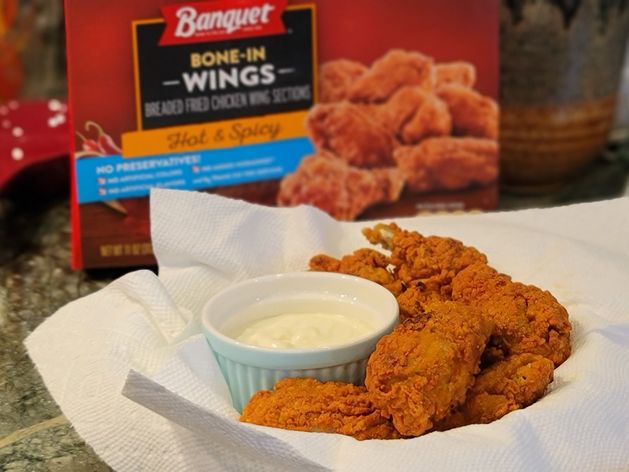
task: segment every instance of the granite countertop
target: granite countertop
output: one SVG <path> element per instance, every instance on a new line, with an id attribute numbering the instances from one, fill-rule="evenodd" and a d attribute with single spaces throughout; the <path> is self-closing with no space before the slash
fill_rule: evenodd
<path id="1" fill-rule="evenodd" d="M 82 271 L 72 271 L 69 266 L 69 215 L 67 201 L 61 200 L 42 208 L 21 208 L 18 212 L 11 202 L 0 202 L 0 333 L 0 447 L 0 471 L 83 471 L 98 472 L 111 470 L 76 433 L 48 392 L 26 352 L 23 341 L 44 319 L 64 304 L 101 288 L 113 278 L 110 273 L 93 278 Z"/>
<path id="2" fill-rule="evenodd" d="M 0 334 L 0 446 L 0 471 L 83 471 L 98 472 L 111 470 L 79 436 L 51 397 L 26 352 L 22 342 L 43 320 L 61 306 L 77 298 L 98 290 L 123 273 L 119 271 L 88 272 L 71 270 L 69 266 L 69 215 L 67 198 L 62 197 L 44 204 L 0 199 Z M 501 195 L 501 209 L 554 206 L 560 204 L 597 200 L 629 194 L 627 177 L 629 173 L 629 159 L 625 157 L 598 161 L 587 175 L 552 195 L 541 196 Z"/>

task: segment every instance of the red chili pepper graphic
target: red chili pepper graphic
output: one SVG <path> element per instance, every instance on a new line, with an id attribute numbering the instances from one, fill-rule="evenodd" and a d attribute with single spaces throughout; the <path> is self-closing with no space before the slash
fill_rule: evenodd
<path id="1" fill-rule="evenodd" d="M 88 153 L 92 153 L 95 155 L 100 155 L 104 154 L 104 151 L 97 141 L 86 137 L 82 134 L 76 131 L 76 133 L 82 141 L 81 145 L 83 153 L 80 154 L 88 155 L 92 154 L 84 154 L 83 152 Z"/>
<path id="2" fill-rule="evenodd" d="M 121 154 L 122 152 L 121 148 L 116 144 L 112 137 L 105 133 L 102 127 L 96 123 L 92 121 L 85 122 L 85 128 L 88 132 L 91 128 L 95 128 L 98 134 L 97 140 L 98 144 L 105 154 Z"/>

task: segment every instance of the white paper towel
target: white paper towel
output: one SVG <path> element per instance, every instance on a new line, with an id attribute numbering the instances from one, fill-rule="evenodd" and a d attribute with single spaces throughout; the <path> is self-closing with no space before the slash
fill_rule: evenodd
<path id="1" fill-rule="evenodd" d="M 156 190 L 151 193 L 152 240 L 159 264 L 159 277 L 145 270 L 128 274 L 98 292 L 68 304 L 44 322 L 25 343 L 50 392 L 79 433 L 109 465 L 120 471 L 163 471 L 230 470 L 238 471 L 401 470 L 598 470 L 629 470 L 629 198 L 553 209 L 477 215 L 415 217 L 397 220 L 401 227 L 460 239 L 486 253 L 492 265 L 519 280 L 549 289 L 569 310 L 573 327 L 573 355 L 556 370 L 550 393 L 531 407 L 510 414 L 490 425 L 474 425 L 406 440 L 361 442 L 341 435 L 289 431 L 239 423 L 220 372 L 203 337 L 199 335 L 195 318 L 208 297 L 235 281 L 262 274 L 306 269 L 310 256 L 321 251 L 337 256 L 368 245 L 359 232 L 366 223 L 339 223 L 313 208 L 274 209 L 196 192 Z"/>

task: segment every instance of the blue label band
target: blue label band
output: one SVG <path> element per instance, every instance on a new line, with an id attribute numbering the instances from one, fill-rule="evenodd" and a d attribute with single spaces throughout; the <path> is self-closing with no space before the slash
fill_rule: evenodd
<path id="1" fill-rule="evenodd" d="M 78 159 L 76 163 L 78 203 L 86 203 L 147 196 L 153 187 L 192 190 L 204 189 L 265 180 L 278 179 L 295 170 L 302 159 L 313 152 L 313 146 L 307 137 L 225 149 L 208 150 L 181 154 L 172 154 L 126 159 L 118 155 Z"/>

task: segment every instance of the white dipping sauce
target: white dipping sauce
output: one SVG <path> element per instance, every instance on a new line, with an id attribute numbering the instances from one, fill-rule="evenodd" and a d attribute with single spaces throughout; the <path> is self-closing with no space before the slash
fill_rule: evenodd
<path id="1" fill-rule="evenodd" d="M 370 324 L 358 318 L 339 314 L 316 312 L 318 313 L 285 313 L 257 320 L 248 325 L 238 334 L 234 338 L 238 341 L 251 345 L 268 348 L 301 349 L 325 347 L 329 347 L 351 342 L 360 338 L 371 332 L 373 328 Z"/>

